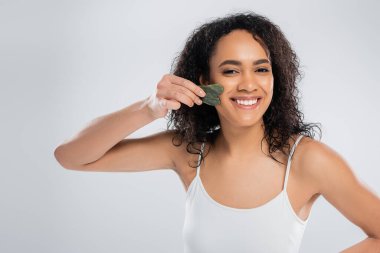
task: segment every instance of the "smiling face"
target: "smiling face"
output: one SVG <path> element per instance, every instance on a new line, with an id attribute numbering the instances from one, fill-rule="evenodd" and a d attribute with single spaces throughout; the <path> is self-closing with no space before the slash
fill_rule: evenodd
<path id="1" fill-rule="evenodd" d="M 262 123 L 262 117 L 269 106 L 273 95 L 273 86 L 274 80 L 270 62 L 265 50 L 253 37 L 247 30 L 235 30 L 224 36 L 217 42 L 215 50 L 210 59 L 210 83 L 218 83 L 224 87 L 224 91 L 220 96 L 221 104 L 215 106 L 221 122 L 222 127 L 228 125 L 236 127 L 244 127 Z M 233 97 L 256 97 L 258 96 L 262 98 L 258 100 L 256 107 L 250 106 L 243 108 L 238 105 Z M 203 78 L 199 81 L 203 84 Z"/>

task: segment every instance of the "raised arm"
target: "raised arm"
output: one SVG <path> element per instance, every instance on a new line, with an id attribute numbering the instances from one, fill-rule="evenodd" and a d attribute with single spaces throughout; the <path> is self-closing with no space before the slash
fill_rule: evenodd
<path id="1" fill-rule="evenodd" d="M 118 148 L 125 145 L 125 142 L 120 142 L 125 138 L 140 128 L 155 120 L 156 119 L 150 112 L 147 106 L 147 99 L 145 99 L 134 103 L 122 109 L 94 119 L 82 130 L 74 136 L 63 143 L 56 148 L 54 154 L 58 162 L 64 167 L 68 169 L 82 169 L 87 164 L 93 163 L 106 154 L 114 146 Z"/>
<path id="2" fill-rule="evenodd" d="M 182 103 L 192 107 L 194 103 L 201 104 L 199 97 L 202 89 L 190 81 L 174 75 L 165 75 L 158 84 L 156 93 L 145 99 L 134 103 L 125 108 L 117 111 L 97 118 L 91 121 L 86 127 L 73 137 L 60 145 L 56 148 L 54 154 L 56 159 L 64 168 L 76 170 L 93 171 L 139 171 L 168 168 L 175 168 L 175 159 L 178 155 L 179 149 L 172 145 L 173 130 L 158 133 L 142 138 L 125 138 L 138 129 L 153 121 L 166 115 L 169 109 L 178 110 Z"/>

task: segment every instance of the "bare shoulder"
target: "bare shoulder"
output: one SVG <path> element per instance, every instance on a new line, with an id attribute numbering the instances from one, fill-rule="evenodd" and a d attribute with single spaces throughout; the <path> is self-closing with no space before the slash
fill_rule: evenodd
<path id="1" fill-rule="evenodd" d="M 309 137 L 305 137 L 300 142 L 298 146 L 300 159 L 302 167 L 305 172 L 313 174 L 317 173 L 323 169 L 318 166 L 328 161 L 335 159 L 341 159 L 341 156 L 334 150 L 326 144 L 321 141 L 316 140 Z"/>
<path id="2" fill-rule="evenodd" d="M 369 188 L 355 173 L 355 171 L 346 159 L 331 147 L 319 141 L 312 141 L 304 145 L 302 150 L 303 156 L 301 160 L 302 168 L 305 172 L 305 174 L 315 182 L 321 195 L 341 213 L 354 224 L 358 226 L 370 237 L 380 237 L 380 199 L 376 192 Z"/>
<path id="3" fill-rule="evenodd" d="M 316 187 L 321 195 L 323 188 L 329 177 L 336 178 L 349 176 L 354 177 L 353 171 L 347 166 L 347 162 L 339 153 L 329 146 L 321 141 L 316 140 L 309 137 L 304 137 L 299 143 L 297 149 L 299 154 L 300 173 L 302 173 L 305 179 L 306 179 Z"/>

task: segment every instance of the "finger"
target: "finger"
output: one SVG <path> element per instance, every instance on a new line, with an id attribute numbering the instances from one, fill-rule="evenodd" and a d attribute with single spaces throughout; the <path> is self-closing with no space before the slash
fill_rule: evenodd
<path id="1" fill-rule="evenodd" d="M 194 100 L 193 102 L 192 98 L 187 95 L 183 93 L 177 88 L 178 89 L 175 89 L 167 91 L 169 95 L 170 98 L 173 99 L 177 100 L 177 101 L 187 105 L 190 107 L 192 107 L 194 104 Z"/>
<path id="2" fill-rule="evenodd" d="M 174 83 L 178 85 L 181 85 L 192 91 L 192 92 L 198 96 L 202 96 L 203 97 L 206 95 L 202 88 L 200 88 L 200 87 L 189 80 L 175 75 L 169 75 L 170 80 Z"/>
<path id="3" fill-rule="evenodd" d="M 175 100 L 165 100 L 167 101 L 166 108 L 170 110 L 177 110 L 181 107 L 181 103 Z"/>
<path id="4" fill-rule="evenodd" d="M 196 96 L 193 92 L 186 88 L 182 86 L 174 84 L 175 85 L 175 89 L 181 93 L 185 94 L 186 96 L 190 98 L 191 101 L 190 101 L 186 99 L 187 101 L 191 102 L 191 106 L 195 105 L 193 104 L 195 103 L 199 105 L 203 102 L 202 101 L 197 95 Z"/>
<path id="5" fill-rule="evenodd" d="M 161 89 L 157 90 L 157 92 L 156 96 L 160 99 L 165 99 L 166 101 L 166 108 L 168 104 L 173 104 L 171 103 L 167 103 L 171 100 L 176 101 L 179 103 L 183 103 L 189 105 L 187 106 L 191 106 L 193 103 L 191 99 L 187 95 L 183 94 L 179 91 L 172 88 L 171 89 L 165 88 L 166 89 Z M 178 86 L 173 84 L 174 88 L 176 86 Z"/>
<path id="6" fill-rule="evenodd" d="M 167 100 L 175 100 L 179 102 L 187 105 L 191 108 L 194 104 L 194 99 L 190 96 L 194 96 L 196 97 L 193 93 L 185 88 L 185 87 L 171 83 L 170 82 L 170 86 L 166 86 L 165 88 L 161 88 L 157 90 L 157 97 L 161 98 L 165 98 Z M 184 93 L 188 92 L 187 93 L 187 94 Z"/>

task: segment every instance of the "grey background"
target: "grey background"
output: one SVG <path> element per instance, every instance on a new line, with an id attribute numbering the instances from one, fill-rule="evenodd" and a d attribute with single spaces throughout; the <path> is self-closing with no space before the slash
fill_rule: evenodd
<path id="1" fill-rule="evenodd" d="M 379 3 L 375 1 L 176 1 L 23 1 L 0 1 L 1 167 L 0 188 L 0 252 L 179 252 L 183 251 L 182 230 L 184 215 L 185 193 L 181 182 L 173 171 L 165 170 L 131 173 L 84 172 L 65 170 L 55 160 L 53 152 L 60 143 L 80 130 L 93 118 L 122 108 L 150 95 L 163 75 L 169 72 L 172 60 L 182 48 L 187 37 L 194 28 L 210 19 L 232 12 L 250 10 L 266 16 L 280 26 L 298 54 L 305 75 L 300 84 L 302 110 L 307 122 L 321 122 L 323 127 L 322 141 L 342 155 L 349 163 L 358 177 L 376 193 L 380 195 L 379 145 L 380 103 L 378 97 L 380 91 L 379 60 Z M 300 252 L 337 252 L 365 238 L 365 234 L 324 199 L 320 198 L 313 207 L 311 219 L 306 229 Z M 165 130 L 166 120 L 161 118 L 135 132 L 129 137 L 139 137 Z"/>

